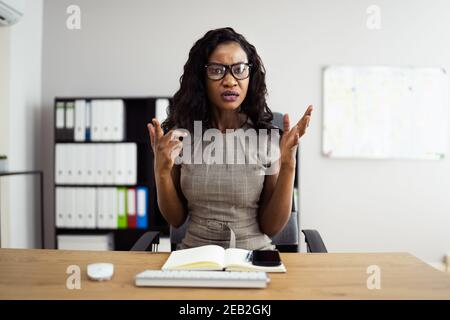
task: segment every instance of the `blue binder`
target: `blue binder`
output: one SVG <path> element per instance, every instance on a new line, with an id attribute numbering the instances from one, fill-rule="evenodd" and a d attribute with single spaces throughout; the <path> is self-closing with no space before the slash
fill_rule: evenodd
<path id="1" fill-rule="evenodd" d="M 137 187 L 136 191 L 137 193 L 137 228 L 143 229 L 147 229 L 148 227 L 148 188 L 146 187 Z"/>
<path id="2" fill-rule="evenodd" d="M 91 116 L 91 103 L 92 102 L 88 101 L 86 103 L 86 110 L 85 127 L 86 125 L 85 132 L 85 140 L 87 141 L 91 141 Z"/>

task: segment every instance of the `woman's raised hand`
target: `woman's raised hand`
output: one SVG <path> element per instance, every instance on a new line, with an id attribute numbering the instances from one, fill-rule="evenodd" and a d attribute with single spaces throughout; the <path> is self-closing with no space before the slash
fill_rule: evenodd
<path id="1" fill-rule="evenodd" d="M 306 111 L 303 116 L 294 127 L 290 128 L 290 122 L 289 115 L 285 114 L 283 118 L 283 128 L 284 132 L 282 137 L 280 141 L 280 156 L 281 164 L 295 165 L 296 158 L 295 157 L 299 142 L 299 140 L 305 133 L 310 121 L 311 115 L 313 110 L 313 106 L 309 105 Z"/>
<path id="2" fill-rule="evenodd" d="M 176 158 L 179 156 L 182 150 L 182 142 L 178 139 L 181 137 L 185 137 L 188 133 L 178 130 L 171 130 L 164 135 L 164 133 L 158 120 L 154 118 L 151 123 L 147 124 L 152 149 L 154 153 L 154 165 L 155 175 L 162 176 L 170 175 L 172 169 Z"/>

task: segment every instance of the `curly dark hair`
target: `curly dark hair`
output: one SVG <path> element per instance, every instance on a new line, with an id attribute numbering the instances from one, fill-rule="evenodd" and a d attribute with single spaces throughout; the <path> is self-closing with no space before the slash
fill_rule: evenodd
<path id="1" fill-rule="evenodd" d="M 252 121 L 256 129 L 264 129 L 275 128 L 272 124 L 273 116 L 272 112 L 266 102 L 267 90 L 265 80 L 265 69 L 255 47 L 248 42 L 244 36 L 234 31 L 231 27 L 209 30 L 202 38 L 198 40 L 190 50 L 188 59 L 184 67 L 184 72 L 180 79 L 180 88 L 175 94 L 168 109 L 168 116 L 162 125 L 165 132 L 173 128 L 183 128 L 193 132 L 194 121 L 202 121 L 203 130 L 211 128 L 211 111 L 206 89 L 206 75 L 204 66 L 208 63 L 208 58 L 219 44 L 227 42 L 237 42 L 247 54 L 248 62 L 252 64 L 247 95 L 240 107 L 239 112 L 245 113 Z"/>

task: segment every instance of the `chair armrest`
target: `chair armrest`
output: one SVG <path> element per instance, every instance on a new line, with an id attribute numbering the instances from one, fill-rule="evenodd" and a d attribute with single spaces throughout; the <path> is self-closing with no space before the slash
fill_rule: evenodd
<path id="1" fill-rule="evenodd" d="M 150 231 L 145 233 L 144 233 L 133 246 L 130 250 L 131 251 L 156 251 L 159 243 L 159 232 L 155 231 Z"/>
<path id="2" fill-rule="evenodd" d="M 320 235 L 318 231 L 316 230 L 302 230 L 305 236 L 305 241 L 307 245 L 307 251 L 313 253 L 326 253 L 328 252 Z"/>
<path id="3" fill-rule="evenodd" d="M 272 237 L 272 243 L 276 245 L 298 245 L 299 241 L 299 231 L 297 218 L 299 214 L 295 211 L 292 211 L 288 221 L 283 229 L 277 234 Z"/>
<path id="4" fill-rule="evenodd" d="M 179 228 L 175 228 L 171 226 L 170 227 L 170 237 L 171 247 L 171 251 L 175 251 L 177 247 L 177 244 L 181 243 L 185 236 L 187 228 L 189 221 L 189 215 L 188 215 L 185 221 Z"/>

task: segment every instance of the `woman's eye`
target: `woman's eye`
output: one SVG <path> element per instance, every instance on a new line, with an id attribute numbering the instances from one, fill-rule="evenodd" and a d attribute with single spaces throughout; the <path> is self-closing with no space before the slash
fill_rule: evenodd
<path id="1" fill-rule="evenodd" d="M 245 70 L 246 69 L 242 66 L 239 66 L 234 68 L 234 73 L 237 74 L 242 74 Z"/>
<path id="2" fill-rule="evenodd" d="M 213 68 L 212 71 L 214 74 L 222 74 L 223 72 L 224 71 L 220 68 Z"/>

